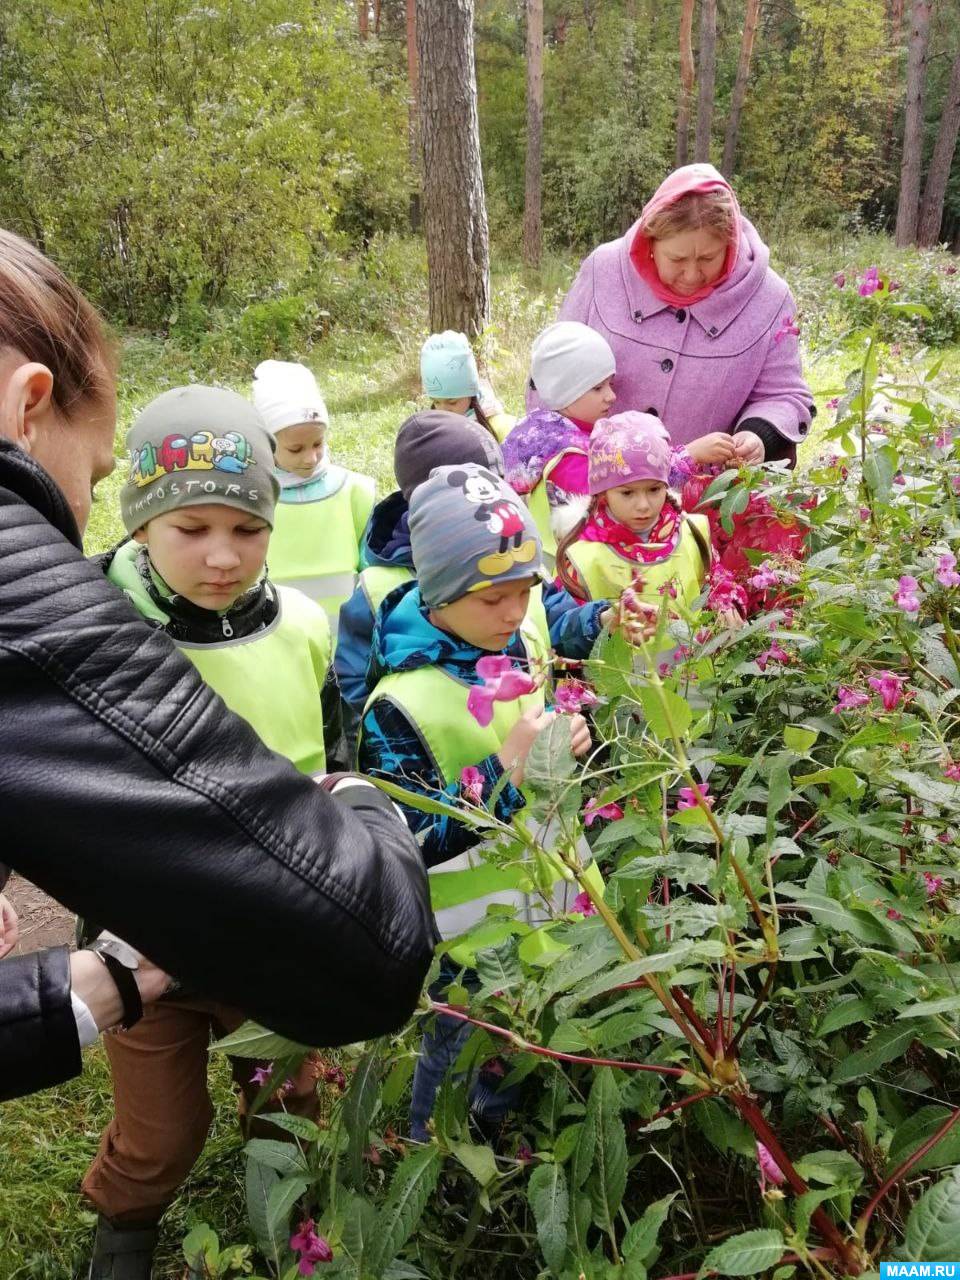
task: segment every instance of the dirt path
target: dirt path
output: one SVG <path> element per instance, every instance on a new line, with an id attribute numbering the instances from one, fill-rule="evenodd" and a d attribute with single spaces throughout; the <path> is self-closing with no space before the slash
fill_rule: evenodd
<path id="1" fill-rule="evenodd" d="M 19 914 L 20 940 L 15 954 L 58 945 L 72 945 L 74 938 L 75 915 L 28 881 L 14 873 L 6 887 L 5 892 Z"/>

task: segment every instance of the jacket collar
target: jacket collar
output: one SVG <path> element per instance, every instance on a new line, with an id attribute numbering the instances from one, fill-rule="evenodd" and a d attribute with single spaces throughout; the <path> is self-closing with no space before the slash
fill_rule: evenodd
<path id="1" fill-rule="evenodd" d="M 413 567 L 412 554 L 410 546 L 409 531 L 405 518 L 409 509 L 408 501 L 397 491 L 378 502 L 373 509 L 363 537 L 363 564 L 387 567 Z"/>
<path id="2" fill-rule="evenodd" d="M 82 538 L 73 513 L 62 491 L 45 470 L 28 454 L 8 440 L 0 438 L 0 487 L 7 487 L 42 516 L 75 547 L 82 550 Z"/>
<path id="3" fill-rule="evenodd" d="M 749 220 L 742 217 L 740 252 L 731 276 L 708 297 L 690 306 L 689 314 L 710 338 L 717 338 L 736 320 L 763 284 L 769 263 L 769 250 Z M 619 332 L 636 333 L 636 326 L 665 310 L 677 311 L 659 298 L 637 272 L 630 258 L 630 248 L 639 226 L 639 219 L 619 241 L 619 261 L 627 302 L 626 324 L 612 324 L 604 311 L 602 300 L 598 298 L 598 309 L 605 324 Z"/>

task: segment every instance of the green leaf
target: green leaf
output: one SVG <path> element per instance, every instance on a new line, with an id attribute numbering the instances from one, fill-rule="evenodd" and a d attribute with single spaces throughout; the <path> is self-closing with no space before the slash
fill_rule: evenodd
<path id="1" fill-rule="evenodd" d="M 785 1251 L 784 1241 L 780 1231 L 771 1229 L 749 1231 L 733 1236 L 709 1252 L 701 1264 L 699 1275 L 703 1276 L 712 1270 L 722 1276 L 740 1276 L 755 1275 L 776 1265 Z"/>
<path id="2" fill-rule="evenodd" d="M 380 777 L 372 776 L 369 780 L 393 799 L 413 809 L 433 815 L 450 817 L 461 823 L 478 829 L 495 828 L 500 825 L 497 819 L 487 816 L 476 810 L 459 807 L 434 800 L 418 792 L 413 792 Z"/>
<path id="3" fill-rule="evenodd" d="M 271 1059 L 305 1054 L 309 1051 L 309 1047 L 287 1039 L 267 1030 L 252 1021 L 246 1021 L 231 1035 L 212 1043 L 211 1049 L 228 1053 L 233 1057 Z"/>
<path id="4" fill-rule="evenodd" d="M 960 1169 L 954 1169 L 950 1174 L 924 1194 L 911 1211 L 907 1221 L 904 1239 L 904 1253 L 911 1261 L 951 1261 L 960 1258 Z"/>
<path id="5" fill-rule="evenodd" d="M 307 1174 L 307 1166 L 303 1154 L 295 1144 L 274 1139 L 263 1139 L 258 1138 L 247 1141 L 244 1150 L 248 1156 L 259 1163 L 277 1171 L 280 1175 Z"/>
<path id="6" fill-rule="evenodd" d="M 857 798 L 865 791 L 866 785 L 853 770 L 845 766 L 836 766 L 797 776 L 794 780 L 797 786 L 818 785 L 816 786 L 829 785 L 831 796 L 839 795 L 849 798 Z"/>
<path id="7" fill-rule="evenodd" d="M 364 1155 L 369 1145 L 370 1126 L 379 1104 L 380 1050 L 378 1045 L 374 1044 L 362 1056 L 354 1071 L 346 1094 L 343 1100 L 341 1114 L 348 1137 L 347 1152 L 347 1162 L 351 1179 L 357 1190 L 361 1190 L 364 1182 Z"/>
<path id="8" fill-rule="evenodd" d="M 362 1196 L 352 1194 L 345 1190 L 338 1197 L 338 1209 L 341 1222 L 340 1237 L 344 1251 L 356 1266 L 357 1274 L 361 1276 L 369 1274 L 366 1268 L 366 1256 L 376 1236 L 377 1218 L 375 1207 Z"/>
<path id="9" fill-rule="evenodd" d="M 594 1223 L 604 1231 L 612 1233 L 626 1187 L 627 1167 L 627 1152 L 625 1131 L 620 1114 L 620 1096 L 611 1068 L 603 1067 L 596 1072 L 587 1105 L 587 1124 L 592 1116 L 596 1131 L 596 1142 L 593 1171 L 588 1187 L 591 1197 Z"/>
<path id="10" fill-rule="evenodd" d="M 482 950 L 477 954 L 476 969 L 481 980 L 481 987 L 478 993 L 478 999 L 494 991 L 509 990 L 523 984 L 524 978 L 518 954 L 518 941 L 516 937 L 510 937 L 498 946 Z"/>
<path id="11" fill-rule="evenodd" d="M 201 1223 L 192 1229 L 184 1239 L 182 1247 L 185 1258 L 190 1267 L 198 1272 L 205 1270 L 212 1271 L 219 1257 L 220 1252 L 218 1237 L 211 1227 L 205 1223 Z"/>
<path id="12" fill-rule="evenodd" d="M 524 768 L 524 784 L 537 790 L 556 793 L 571 779 L 577 768 L 577 762 L 571 751 L 570 722 L 567 717 L 558 714 L 536 737 L 529 751 Z"/>
<path id="13" fill-rule="evenodd" d="M 535 1219 L 539 1244 L 547 1265 L 558 1274 L 562 1270 L 567 1248 L 567 1224 L 570 1208 L 568 1188 L 563 1167 L 558 1163 L 539 1165 L 531 1174 L 528 1185 L 528 1197 Z"/>
<path id="14" fill-rule="evenodd" d="M 957 795 L 956 786 L 914 771 L 898 768 L 892 768 L 888 770 L 890 777 L 900 782 L 908 792 L 923 801 L 952 809 L 957 805 Z"/>
<path id="15" fill-rule="evenodd" d="M 881 1066 L 901 1056 L 918 1034 L 915 1024 L 909 1023 L 906 1027 L 899 1025 L 885 1027 L 874 1035 L 862 1049 L 851 1054 L 842 1060 L 831 1077 L 834 1084 L 844 1083 L 875 1072 Z"/>
<path id="16" fill-rule="evenodd" d="M 864 1177 L 863 1170 L 854 1156 L 847 1152 L 827 1149 L 810 1153 L 795 1161 L 795 1167 L 805 1180 L 818 1182 L 832 1186 L 840 1182 L 858 1186 Z"/>
<path id="17" fill-rule="evenodd" d="M 452 1153 L 475 1179 L 482 1188 L 488 1187 L 497 1177 L 497 1168 L 494 1153 L 490 1146 L 473 1144 L 469 1142 L 452 1143 L 450 1149 Z"/>
<path id="18" fill-rule="evenodd" d="M 789 725 L 784 728 L 783 735 L 785 746 L 799 754 L 805 754 L 815 743 L 819 735 L 817 730 L 797 725 Z"/>
<path id="19" fill-rule="evenodd" d="M 734 1151 L 748 1158 L 756 1159 L 756 1148 L 755 1139 L 748 1127 L 729 1111 L 726 1105 L 718 1099 L 707 1098 L 691 1107 L 692 1117 L 710 1143 L 722 1153 Z"/>
<path id="20" fill-rule="evenodd" d="M 556 1139 L 553 1150 L 554 1160 L 561 1165 L 566 1162 L 574 1152 L 578 1143 L 580 1134 L 583 1126 L 581 1122 L 577 1122 L 561 1130 Z"/>
<path id="21" fill-rule="evenodd" d="M 866 486 L 875 497 L 882 500 L 889 495 L 893 479 L 897 469 L 897 457 L 895 449 L 886 445 L 878 449 L 874 448 L 868 452 L 864 462 L 863 475 Z"/>
<path id="22" fill-rule="evenodd" d="M 248 1158 L 246 1162 L 245 1177 L 245 1194 L 248 1220 L 261 1250 L 268 1254 L 273 1252 L 273 1241 L 268 1229 L 267 1207 L 271 1191 L 279 1182 L 279 1176 L 275 1170 L 260 1164 L 255 1160 Z"/>
<path id="23" fill-rule="evenodd" d="M 369 1268 L 372 1274 L 379 1274 L 399 1252 L 417 1226 L 429 1199 L 436 1187 L 442 1160 L 441 1152 L 436 1145 L 431 1144 L 408 1155 L 395 1170 L 386 1200 L 378 1216 L 376 1239 L 369 1253 Z"/>
<path id="24" fill-rule="evenodd" d="M 693 717 L 692 711 L 685 699 L 671 689 L 664 687 L 642 686 L 637 693 L 652 732 L 662 741 L 671 737 L 670 722 L 677 733 L 681 738 L 689 727 Z"/>
<path id="25" fill-rule="evenodd" d="M 853 996 L 846 996 L 825 1013 L 818 1028 L 818 1035 L 825 1036 L 850 1024 L 859 1022 L 866 1023 L 870 1021 L 874 1013 L 873 1007 L 869 1001 L 861 997 Z"/>
<path id="26" fill-rule="evenodd" d="M 663 1198 L 648 1205 L 639 1221 L 631 1225 L 622 1241 L 622 1252 L 625 1258 L 635 1257 L 646 1264 L 656 1246 L 659 1232 L 668 1215 L 671 1204 L 679 1193 L 674 1192 Z"/>
<path id="27" fill-rule="evenodd" d="M 270 1125 L 281 1129 L 292 1134 L 299 1139 L 309 1142 L 315 1142 L 320 1139 L 321 1131 L 316 1123 L 308 1118 L 282 1112 L 269 1112 L 268 1117 Z"/>
<path id="28" fill-rule="evenodd" d="M 908 1019 L 956 1012 L 960 1011 L 960 995 L 953 995 L 930 1000 L 920 1001 L 901 1010 L 897 1017 Z"/>
<path id="29" fill-rule="evenodd" d="M 310 1179 L 297 1175 L 282 1178 L 270 1189 L 266 1210 L 267 1237 L 277 1245 L 286 1244 L 289 1234 L 289 1221 L 292 1208 L 308 1188 Z"/>
<path id="30" fill-rule="evenodd" d="M 908 1117 L 894 1132 L 888 1152 L 887 1169 L 891 1171 L 908 1158 L 944 1124 L 952 1113 L 950 1108 L 937 1105 L 926 1105 Z M 942 1168 L 960 1163 L 960 1128 L 956 1124 L 940 1141 L 913 1166 L 911 1176 L 924 1170 Z"/>
<path id="31" fill-rule="evenodd" d="M 646 974 L 677 968 L 693 951 L 693 944 L 686 943 L 659 953 L 653 953 L 635 961 L 620 965 L 590 982 L 557 1003 L 558 1017 L 566 1017 L 572 1010 L 593 997 L 619 985 L 634 981 Z"/>

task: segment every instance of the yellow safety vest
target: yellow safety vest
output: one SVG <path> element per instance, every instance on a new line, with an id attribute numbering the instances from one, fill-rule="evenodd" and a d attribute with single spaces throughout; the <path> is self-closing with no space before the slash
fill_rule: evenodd
<path id="1" fill-rule="evenodd" d="M 586 448 L 569 447 L 563 450 L 548 461 L 543 469 L 541 480 L 526 496 L 526 502 L 540 534 L 543 551 L 543 560 L 551 572 L 555 566 L 557 542 L 552 526 L 551 515 L 552 511 L 548 499 L 546 483 L 553 471 L 563 458 L 569 455 L 578 455 L 587 456 Z"/>
<path id="2" fill-rule="evenodd" d="M 478 950 L 496 945 L 513 934 L 525 936 L 520 951 L 528 958 L 559 947 L 548 937 L 547 928 L 557 916 L 570 911 L 579 887 L 563 878 L 559 863 L 550 858 L 547 871 L 552 883 L 550 904 L 528 890 L 532 870 L 521 863 L 504 869 L 484 860 L 478 846 L 429 870 L 431 900 L 442 939 L 453 942 L 446 949 L 457 964 L 472 965 Z M 446 787 L 459 781 L 463 769 L 499 751 L 517 720 L 529 709 L 544 707 L 543 687 L 510 703 L 494 702 L 492 723 L 482 728 L 466 708 L 470 687 L 436 666 L 391 674 L 380 681 L 367 702 L 365 710 L 379 700 L 389 700 L 399 707 L 415 727 Z M 522 632 L 531 663 L 547 657 L 539 632 L 525 621 Z M 505 904 L 516 908 L 516 917 L 486 916 L 488 905 Z M 592 882 L 603 884 L 593 867 Z M 469 933 L 469 940 L 454 941 Z"/>
<path id="3" fill-rule="evenodd" d="M 270 627 L 245 637 L 207 644 L 176 643 L 178 647 L 193 664 L 201 677 L 223 700 L 228 707 L 247 721 L 268 747 L 290 760 L 300 772 L 310 775 L 326 770 L 321 691 L 331 659 L 331 637 L 324 611 L 296 589 L 280 587 L 278 591 L 280 610 Z M 169 618 L 148 595 L 135 564 L 139 545 L 131 541 L 117 551 L 106 576 L 125 593 L 142 615 L 165 624 Z"/>
<path id="4" fill-rule="evenodd" d="M 352 594 L 360 564 L 360 543 L 374 503 L 374 481 L 368 477 L 343 469 L 343 482 L 335 492 L 313 502 L 277 502 L 268 553 L 268 570 L 272 582 L 298 588 L 325 609 L 335 639 L 341 604 Z"/>
<path id="5" fill-rule="evenodd" d="M 706 515 L 682 515 L 681 534 L 674 552 L 664 560 L 651 565 L 627 559 L 606 543 L 580 540 L 570 545 L 566 553 L 590 599 L 616 599 L 639 577 L 644 583 L 637 596 L 658 606 L 660 602 L 659 590 L 666 582 L 674 581 L 681 601 L 688 606 L 699 596 L 709 565 L 709 525 Z"/>

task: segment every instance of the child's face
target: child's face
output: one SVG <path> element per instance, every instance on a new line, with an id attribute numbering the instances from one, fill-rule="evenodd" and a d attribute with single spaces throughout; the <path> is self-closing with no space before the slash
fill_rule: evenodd
<path id="1" fill-rule="evenodd" d="M 642 480 L 607 490 L 604 495 L 609 511 L 614 519 L 636 533 L 644 533 L 652 528 L 663 508 L 668 493 L 667 484 L 653 480 Z"/>
<path id="2" fill-rule="evenodd" d="M 227 610 L 258 580 L 264 567 L 271 528 L 260 518 L 227 506 L 203 503 L 158 515 L 132 536 L 147 546 L 153 567 L 170 589 L 199 607 L 215 611 Z"/>
<path id="3" fill-rule="evenodd" d="M 450 604 L 430 611 L 431 621 L 441 629 L 457 636 L 475 647 L 492 652 L 499 652 L 505 648 L 525 617 L 535 579 L 531 577 L 485 588 L 466 595 Z"/>
<path id="4" fill-rule="evenodd" d="M 595 386 L 560 411 L 564 416 L 591 424 L 607 414 L 616 400 L 616 393 L 613 387 L 613 374 Z"/>
<path id="5" fill-rule="evenodd" d="M 277 465 L 284 470 L 299 475 L 308 476 L 312 474 L 323 454 L 326 430 L 324 425 L 316 423 L 303 423 L 284 428 L 276 432 L 276 449 L 275 460 Z"/>
<path id="6" fill-rule="evenodd" d="M 437 409 L 461 415 L 466 415 L 471 405 L 471 397 L 465 396 L 453 399 L 437 399 L 433 401 L 433 406 Z"/>

